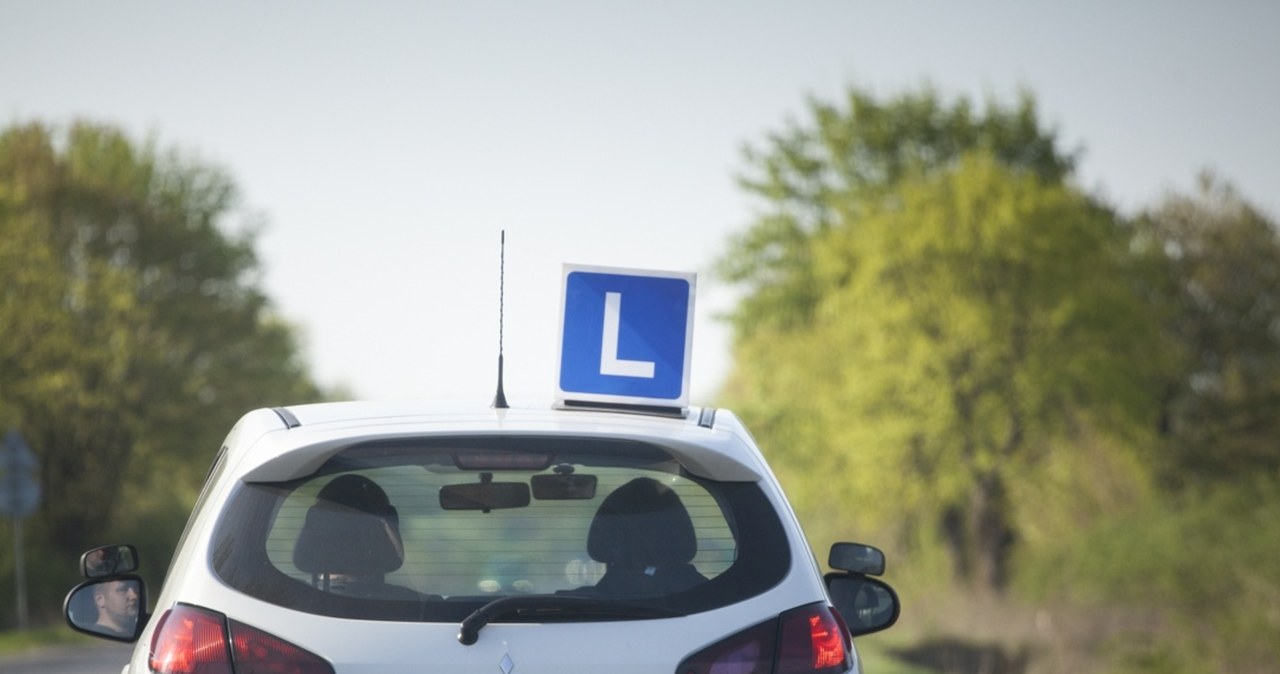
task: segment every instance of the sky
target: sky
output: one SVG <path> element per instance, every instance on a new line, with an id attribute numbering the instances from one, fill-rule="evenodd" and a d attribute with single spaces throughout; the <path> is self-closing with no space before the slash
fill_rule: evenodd
<path id="1" fill-rule="evenodd" d="M 1022 88 L 1036 96 L 1042 121 L 1056 131 L 1064 149 L 1081 151 L 1077 182 L 1131 213 L 1173 191 L 1190 191 L 1201 171 L 1211 170 L 1271 216 L 1280 215 L 1280 3 L 1267 1 L 1131 2 L 705 1 L 212 2 L 0 0 L 0 124 L 96 120 L 229 172 L 255 222 L 263 287 L 280 315 L 299 330 L 306 360 L 319 383 L 374 399 L 492 398 L 501 341 L 507 397 L 514 403 L 550 399 L 554 390 L 564 264 L 696 273 L 690 402 L 710 405 L 732 364 L 724 315 L 738 292 L 714 274 L 715 262 L 760 208 L 735 182 L 746 166 L 742 150 L 807 117 L 807 100 L 837 102 L 852 85 L 886 98 L 929 85 L 949 99 L 1013 101 Z"/>

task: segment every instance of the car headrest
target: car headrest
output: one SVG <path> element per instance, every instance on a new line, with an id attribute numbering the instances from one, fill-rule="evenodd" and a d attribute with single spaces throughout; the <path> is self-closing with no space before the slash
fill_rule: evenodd
<path id="1" fill-rule="evenodd" d="M 618 488 L 603 500 L 592 522 L 588 536 L 588 553 L 594 560 L 609 564 L 660 567 L 691 562 L 696 553 L 697 543 L 692 521 L 677 493 L 653 478 L 636 478 Z"/>
<path id="2" fill-rule="evenodd" d="M 294 564 L 299 570 L 310 573 L 336 573 L 358 575 L 384 574 L 398 569 L 403 563 L 403 546 L 398 529 L 398 514 L 381 488 L 374 482 L 362 476 L 349 474 L 334 479 L 320 491 L 315 504 L 310 507 L 294 549 Z"/>

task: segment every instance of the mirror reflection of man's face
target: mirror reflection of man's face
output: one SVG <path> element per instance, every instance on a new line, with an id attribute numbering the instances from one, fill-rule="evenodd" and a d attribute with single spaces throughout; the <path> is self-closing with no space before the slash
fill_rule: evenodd
<path id="1" fill-rule="evenodd" d="M 109 629 L 123 633 L 131 632 L 137 620 L 139 599 L 136 583 L 132 581 L 111 581 L 96 586 L 95 600 L 99 611 L 98 624 Z"/>

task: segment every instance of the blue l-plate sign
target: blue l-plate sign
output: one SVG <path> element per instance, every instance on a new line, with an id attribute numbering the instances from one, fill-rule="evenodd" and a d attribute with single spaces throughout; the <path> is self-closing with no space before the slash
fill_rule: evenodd
<path id="1" fill-rule="evenodd" d="M 688 403 L 696 274 L 565 265 L 557 393 L 560 402 L 582 401 L 684 408 Z"/>

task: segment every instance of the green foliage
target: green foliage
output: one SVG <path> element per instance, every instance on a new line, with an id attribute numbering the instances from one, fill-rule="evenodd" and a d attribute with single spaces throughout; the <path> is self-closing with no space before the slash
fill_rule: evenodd
<path id="1" fill-rule="evenodd" d="M 1096 306 L 1026 320 L 1027 309 L 1047 287 L 1064 284 L 1077 247 L 1113 246 L 1110 217 L 1083 198 L 1072 197 L 1072 218 L 1106 222 L 1081 241 L 1053 236 L 1054 226 L 1032 227 L 1016 221 L 1027 209 L 1018 193 L 968 195 L 966 185 L 938 185 L 930 182 L 960 172 L 974 173 L 972 157 L 985 157 L 993 170 L 1008 169 L 1012 178 L 1051 188 L 1065 183 L 1076 157 L 1059 149 L 1053 132 L 1041 126 L 1033 96 L 1024 92 L 1014 106 L 990 100 L 980 114 L 966 98 L 946 103 L 931 89 L 903 94 L 885 102 L 851 87 L 842 106 L 810 100 L 810 120 L 769 136 L 763 148 L 748 147 L 742 186 L 765 206 L 746 232 L 732 240 L 718 270 L 747 291 L 732 316 L 738 367 L 724 393 L 783 459 L 780 478 L 806 482 L 800 505 L 850 501 L 839 485 L 804 479 L 815 473 L 856 475 L 859 486 L 894 491 L 879 511 L 859 504 L 858 527 L 888 527 L 890 505 L 924 508 L 896 526 L 905 540 L 921 540 L 921 530 L 949 533 L 961 574 L 983 574 L 1000 583 L 999 559 L 1012 536 L 1005 474 L 1018 468 L 1003 457 L 1043 452 L 1043 438 L 1027 440 L 1026 413 L 1019 409 L 1024 391 L 1051 391 L 1060 401 L 1028 401 L 1043 407 L 1072 399 L 1070 391 L 1035 387 L 1036 362 L 1019 353 L 1030 331 L 1046 335 L 1055 320 L 1083 325 L 1090 310 L 1100 315 L 1107 308 Z M 933 197 L 920 196 L 909 216 L 903 216 L 903 185 L 939 192 Z M 997 248 L 1021 236 L 1033 260 Z M 1039 270 L 1064 239 L 1063 263 Z M 965 213 L 967 226 L 949 232 L 948 216 Z M 1082 357 L 1068 363 L 1101 377 Z M 1009 339 L 1010 350 L 998 351 L 991 339 Z M 1002 212 L 982 212 L 1007 195 Z M 1006 304 L 974 312 L 988 299 Z M 955 347 L 948 355 L 935 350 L 942 343 Z M 1028 278 L 1042 282 L 1019 293 Z M 900 359 L 913 363 L 912 369 L 895 368 Z M 885 451 L 864 453 L 862 442 Z M 935 529 L 942 518 L 950 519 L 943 532 Z M 1099 284 L 1115 278 L 1109 268 Z M 969 437 L 950 435 L 962 426 Z M 1055 376 L 1074 376 L 1060 367 Z M 955 296 L 970 300 L 953 306 Z"/>
<path id="2" fill-rule="evenodd" d="M 0 633 L 0 655 L 15 653 L 21 653 L 45 647 L 60 645 L 77 645 L 102 644 L 100 640 L 69 630 L 63 624 L 51 627 L 33 629 L 22 632 L 16 631 Z"/>
<path id="3" fill-rule="evenodd" d="M 999 454 L 1001 447 L 1062 429 L 1063 411 L 1084 402 L 1098 377 L 1107 377 L 1107 388 L 1140 388 L 1143 381 L 1125 361 L 1148 345 L 1122 342 L 1117 336 L 1144 337 L 1142 311 L 1115 253 L 1118 243 L 1112 218 L 1069 190 L 1007 171 L 985 156 L 974 157 L 949 174 L 901 186 L 900 201 L 815 242 L 818 269 L 830 289 L 820 307 L 819 330 L 841 354 L 847 409 L 880 418 L 902 417 L 891 437 L 904 444 L 920 435 L 915 422 L 939 423 L 938 438 L 961 438 L 979 470 L 993 469 L 1013 456 Z M 1118 401 L 1140 407 L 1124 416 L 1144 415 L 1142 393 L 1123 389 Z"/>
<path id="4" fill-rule="evenodd" d="M 267 299 L 257 287 L 258 263 L 253 247 L 253 220 L 240 208 L 234 183 L 219 169 L 135 143 L 113 128 L 80 122 L 63 131 L 34 122 L 0 131 L 0 335 L 0 423 L 21 429 L 38 458 L 45 499 L 26 527 L 32 559 L 65 559 L 73 574 L 80 550 L 119 540 L 122 533 L 144 533 L 135 523 L 147 522 L 143 559 L 158 568 L 163 566 L 218 443 L 239 414 L 253 407 L 318 399 L 321 395 L 303 368 L 291 328 L 273 316 Z M 59 602 L 67 580 L 54 596 L 39 577 L 33 604 Z"/>
<path id="5" fill-rule="evenodd" d="M 1068 187 L 1045 182 L 1033 172 L 1011 169 L 986 152 L 960 158 L 951 170 L 904 177 L 892 199 L 840 214 L 838 224 L 812 240 L 812 275 L 823 292 L 811 323 L 803 329 L 751 334 L 740 339 L 741 386 L 750 402 L 745 413 L 769 408 L 775 418 L 762 431 L 786 463 L 828 475 L 846 475 L 856 497 L 819 491 L 818 499 L 834 498 L 859 512 L 870 527 L 924 528 L 936 531 L 952 548 L 960 575 L 995 587 L 1003 583 L 1004 556 L 1017 531 L 1019 504 L 1009 494 L 1055 452 L 1072 451 L 1070 439 L 1097 427 L 1138 438 L 1156 415 L 1158 401 L 1149 393 L 1160 364 L 1159 332 L 1122 256 L 1126 242 L 1112 215 Z M 891 493 L 893 498 L 865 498 L 869 493 Z M 793 426 L 781 439 L 772 431 Z"/>
<path id="6" fill-rule="evenodd" d="M 735 363 L 722 397 L 754 428 L 821 557 L 834 539 L 883 544 L 907 605 L 928 613 L 941 597 L 976 598 L 1011 578 L 1019 596 L 1085 616 L 1051 635 L 1053 649 L 1099 649 L 1119 671 L 1270 671 L 1276 659 L 1280 493 L 1280 241 L 1276 224 L 1228 187 L 1207 176 L 1194 196 L 1172 195 L 1133 221 L 1126 221 L 1069 183 L 1072 161 L 1040 127 L 1029 95 L 1014 114 L 994 104 L 984 119 L 971 114 L 965 100 L 948 107 L 929 90 L 880 103 L 854 91 L 846 108 L 811 102 L 813 120 L 769 137 L 765 151 L 750 151 L 744 188 L 765 203 L 760 216 L 732 243 L 720 270 L 747 292 L 733 316 Z M 954 578 L 976 581 L 958 589 Z"/>
<path id="7" fill-rule="evenodd" d="M 748 168 L 739 181 L 745 190 L 761 200 L 765 209 L 745 233 L 731 239 L 728 252 L 719 262 L 719 271 L 728 279 L 744 286 L 748 293 L 730 317 L 739 336 L 769 326 L 786 328 L 807 322 L 821 297 L 821 288 L 812 276 L 812 239 L 876 202 L 892 192 L 904 177 L 951 169 L 967 152 L 985 151 L 1006 165 L 1031 172 L 1049 182 L 1061 182 L 1073 169 L 1075 157 L 1058 149 L 1054 132 L 1041 127 L 1034 98 L 1025 91 L 1013 106 L 991 99 L 980 113 L 967 98 L 946 103 L 932 88 L 906 93 L 882 103 L 866 91 L 849 88 L 843 107 L 810 99 L 806 124 L 792 123 L 782 132 L 769 135 L 763 147 L 750 146 L 744 151 Z"/>
<path id="8" fill-rule="evenodd" d="M 1192 489 L 1176 495 L 1152 498 L 1093 521 L 1093 525 L 1028 552 L 1021 581 L 1028 592 L 1044 597 L 1051 595 L 1097 606 L 1124 605 L 1158 610 L 1168 624 L 1164 633 L 1119 635 L 1113 646 L 1129 671 L 1164 671 L 1159 662 L 1199 662 L 1192 671 L 1268 671 L 1280 657 L 1280 645 L 1273 636 L 1280 632 L 1280 537 L 1280 481 L 1273 477 L 1259 477 L 1242 483 Z"/>
<path id="9" fill-rule="evenodd" d="M 1184 348 L 1185 359 L 1167 380 L 1164 430 L 1170 451 L 1162 476 L 1171 485 L 1235 479 L 1239 476 L 1280 471 L 1280 446 L 1274 441 L 1280 434 L 1280 374 L 1280 235 L 1274 223 L 1229 187 L 1205 174 L 1195 195 L 1172 195 L 1142 215 L 1134 228 L 1139 249 L 1162 260 L 1166 275 L 1152 291 L 1153 300 L 1169 306 L 1167 330 Z"/>

